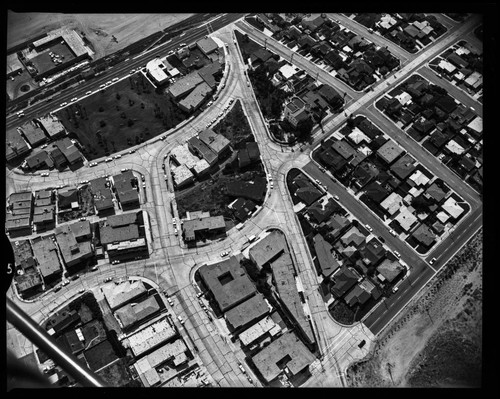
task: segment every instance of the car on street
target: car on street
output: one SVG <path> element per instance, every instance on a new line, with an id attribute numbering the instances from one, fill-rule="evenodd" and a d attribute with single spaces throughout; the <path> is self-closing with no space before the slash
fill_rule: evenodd
<path id="1" fill-rule="evenodd" d="M 429 264 L 430 262 L 430 266 L 431 265 L 435 263 L 437 259 L 434 257 L 430 260 Z"/>
<path id="2" fill-rule="evenodd" d="M 98 270 L 98 266 L 96 265 L 94 266 L 89 270 L 93 271 L 97 271 Z"/>
<path id="3" fill-rule="evenodd" d="M 114 260 L 110 263 L 113 265 L 119 264 L 121 262 L 118 260 Z"/>
<path id="4" fill-rule="evenodd" d="M 394 254 L 398 257 L 396 258 L 401 258 L 401 256 L 399 252 L 398 251 L 394 251 Z"/>
<path id="5" fill-rule="evenodd" d="M 145 182 L 145 177 L 142 173 L 141 175 L 141 178 L 142 182 Z"/>
<path id="6" fill-rule="evenodd" d="M 177 236 L 178 236 L 178 231 L 176 227 L 174 230 L 174 235 Z"/>
<path id="7" fill-rule="evenodd" d="M 116 77 L 111 80 L 114 82 L 118 81 L 118 77 Z"/>
<path id="8" fill-rule="evenodd" d="M 54 292 L 59 292 L 57 291 L 61 290 L 62 286 L 60 285 L 58 285 L 54 287 Z"/>
<path id="9" fill-rule="evenodd" d="M 230 253 L 228 251 L 224 251 L 220 254 L 221 257 L 225 257 Z"/>
<path id="10" fill-rule="evenodd" d="M 48 172 L 45 172 L 41 173 L 42 178 L 43 177 L 45 177 L 49 176 L 49 173 Z"/>
<path id="11" fill-rule="evenodd" d="M 368 231 L 371 232 L 374 230 L 367 224 L 365 226 Z"/>
<path id="12" fill-rule="evenodd" d="M 183 318 L 179 315 L 177 317 L 180 323 L 183 324 L 184 324 L 184 322 Z"/>
<path id="13" fill-rule="evenodd" d="M 83 181 L 80 181 L 80 184 L 84 185 L 82 184 L 87 184 L 90 182 L 87 180 L 81 180 Z"/>
<path id="14" fill-rule="evenodd" d="M 82 217 L 78 220 L 82 221 L 86 221 L 87 220 L 86 217 Z"/>
<path id="15" fill-rule="evenodd" d="M 389 231 L 391 235 L 396 236 L 397 236 L 397 233 L 393 230 L 392 229 Z"/>
<path id="16" fill-rule="evenodd" d="M 116 155 L 112 158 L 117 159 L 121 158 L 121 154 L 117 154 L 119 155 Z"/>
<path id="17" fill-rule="evenodd" d="M 105 84 L 101 84 L 99 87 L 102 89 L 103 89 L 107 86 Z"/>
<path id="18" fill-rule="evenodd" d="M 373 33 L 373 29 L 372 28 L 368 28 L 368 32 Z"/>
<path id="19" fill-rule="evenodd" d="M 385 239 L 381 236 L 378 236 L 378 239 L 383 243 L 385 243 Z"/>
<path id="20" fill-rule="evenodd" d="M 105 162 L 110 162 L 114 159 L 112 158 L 107 158 L 106 157 Z"/>
<path id="21" fill-rule="evenodd" d="M 396 293 L 398 291 L 399 287 L 393 287 L 392 292 L 392 293 Z"/>
<path id="22" fill-rule="evenodd" d="M 80 276 L 79 274 L 75 274 L 75 275 L 71 277 L 72 282 L 73 281 L 77 280 Z"/>
<path id="23" fill-rule="evenodd" d="M 325 171 L 326 170 L 322 167 L 318 168 L 320 169 L 320 171 L 324 173 Z"/>
<path id="24" fill-rule="evenodd" d="M 121 169 L 121 171 L 122 173 L 127 171 L 130 169 L 126 168 L 125 168 Z"/>
<path id="25" fill-rule="evenodd" d="M 17 113 L 18 118 L 20 118 L 24 116 L 25 114 L 22 112 L 18 112 L 20 113 Z"/>
<path id="26" fill-rule="evenodd" d="M 340 200 L 338 195 L 334 195 L 334 199 L 338 201 Z"/>
<path id="27" fill-rule="evenodd" d="M 62 287 L 63 285 L 63 287 L 68 285 L 69 283 L 70 285 L 70 281 L 68 280 L 66 280 L 62 282 L 61 285 Z"/>
<path id="28" fill-rule="evenodd" d="M 74 102 L 78 100 L 78 98 L 76 97 L 74 97 L 69 101 Z"/>
<path id="29" fill-rule="evenodd" d="M 110 81 L 108 81 L 104 84 L 107 85 L 111 85 L 112 82 Z"/>
<path id="30" fill-rule="evenodd" d="M 96 162 L 91 162 L 90 164 L 89 162 L 89 167 L 93 167 L 98 165 L 98 163 Z"/>
<path id="31" fill-rule="evenodd" d="M 129 149 L 129 154 L 135 153 L 137 151 L 134 149 L 130 150 Z"/>
<path id="32" fill-rule="evenodd" d="M 132 71 L 131 69 L 129 73 L 131 74 L 135 73 L 135 69 L 132 69 Z"/>
<path id="33" fill-rule="evenodd" d="M 246 374 L 246 371 L 240 362 L 238 362 L 238 366 L 241 371 Z"/>
<path id="34" fill-rule="evenodd" d="M 92 91 L 88 91 L 84 94 L 88 95 L 92 94 Z"/>
<path id="35" fill-rule="evenodd" d="M 79 292 L 80 294 L 85 292 L 86 290 L 83 288 L 82 288 L 78 290 L 78 294 Z"/>
<path id="36" fill-rule="evenodd" d="M 114 279 L 111 277 L 109 277 L 105 279 L 104 282 L 105 283 L 112 281 Z"/>
<path id="37" fill-rule="evenodd" d="M 197 298 L 199 298 L 203 296 L 204 295 L 203 292 L 200 292 L 196 294 Z"/>
<path id="38" fill-rule="evenodd" d="M 62 107 L 63 107 L 67 105 L 67 102 L 64 102 L 59 105 Z"/>

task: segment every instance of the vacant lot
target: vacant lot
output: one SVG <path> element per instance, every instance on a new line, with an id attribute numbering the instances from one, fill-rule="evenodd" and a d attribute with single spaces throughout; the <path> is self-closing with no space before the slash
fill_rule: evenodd
<path id="1" fill-rule="evenodd" d="M 83 33 L 92 44 L 96 59 L 108 55 L 126 47 L 135 42 L 156 32 L 164 29 L 176 23 L 184 20 L 194 14 L 145 14 L 141 13 L 131 14 L 114 14 L 110 13 L 94 14 L 35 13 L 18 13 L 8 10 L 7 21 L 7 48 L 11 47 L 36 36 L 61 27 L 67 27 L 76 30 L 79 34 Z"/>
<path id="2" fill-rule="evenodd" d="M 166 95 L 158 93 L 150 82 L 139 72 L 80 101 L 70 105 L 56 113 L 70 134 L 77 138 L 84 148 L 82 152 L 88 160 L 100 158 L 136 145 L 160 134 L 176 125 L 185 119 L 185 115 Z"/>
<path id="3" fill-rule="evenodd" d="M 352 366 L 348 369 L 347 378 L 349 386 L 358 387 L 387 387 L 391 386 L 404 387 L 476 387 L 480 386 L 482 348 L 482 232 L 479 232 L 448 264 L 445 269 L 397 318 L 394 323 L 381 333 L 378 343 L 374 347 L 367 360 Z"/>

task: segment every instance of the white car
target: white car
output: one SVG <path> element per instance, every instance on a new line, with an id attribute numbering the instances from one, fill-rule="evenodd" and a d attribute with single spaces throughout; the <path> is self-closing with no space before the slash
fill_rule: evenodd
<path id="1" fill-rule="evenodd" d="M 133 69 L 130 71 L 130 75 L 131 74 L 135 73 L 135 69 Z"/>
<path id="2" fill-rule="evenodd" d="M 110 81 L 108 81 L 104 84 L 108 86 L 109 84 L 110 86 L 112 82 Z"/>
<path id="3" fill-rule="evenodd" d="M 430 266 L 431 265 L 435 263 L 437 259 L 434 257 L 430 260 L 429 264 L 430 262 Z"/>
<path id="4" fill-rule="evenodd" d="M 91 162 L 90 164 L 89 162 L 89 167 L 93 167 L 98 165 L 98 163 L 96 162 Z"/>
<path id="5" fill-rule="evenodd" d="M 400 253 L 398 251 L 394 251 L 394 253 L 399 259 L 401 257 Z"/>
<path id="6" fill-rule="evenodd" d="M 397 233 L 393 230 L 392 229 L 388 232 L 390 232 L 390 234 L 396 237 L 397 235 Z"/>
<path id="7" fill-rule="evenodd" d="M 92 94 L 92 91 L 88 91 L 87 90 L 86 95 L 88 95 Z"/>
<path id="8" fill-rule="evenodd" d="M 225 257 L 230 253 L 228 251 L 225 251 L 221 253 L 220 255 L 221 257 Z"/>
<path id="9" fill-rule="evenodd" d="M 63 107 L 67 105 L 67 102 L 64 102 L 59 105 L 62 107 Z"/>
<path id="10" fill-rule="evenodd" d="M 178 236 L 178 231 L 176 227 L 174 230 L 174 235 L 177 236 Z"/>
<path id="11" fill-rule="evenodd" d="M 69 101 L 74 102 L 78 100 L 78 98 L 76 97 L 74 97 Z"/>
<path id="12" fill-rule="evenodd" d="M 178 319 L 181 324 L 184 324 L 184 322 L 183 318 L 179 315 L 180 316 L 177 316 Z"/>
<path id="13" fill-rule="evenodd" d="M 118 78 L 116 77 L 111 80 L 114 82 L 118 81 Z"/>
<path id="14" fill-rule="evenodd" d="M 117 159 L 121 158 L 121 154 L 117 154 L 119 155 L 116 155 L 112 158 Z"/>
<path id="15" fill-rule="evenodd" d="M 399 287 L 394 287 L 392 290 L 393 293 L 396 293 L 398 291 Z"/>
<path id="16" fill-rule="evenodd" d="M 371 232 L 374 230 L 367 224 L 365 226 L 368 231 Z"/>
<path id="17" fill-rule="evenodd" d="M 83 181 L 80 181 L 80 184 L 84 185 L 82 184 L 87 184 L 90 182 L 87 180 L 81 180 Z"/>
<path id="18" fill-rule="evenodd" d="M 102 89 L 104 89 L 106 85 L 105 84 L 101 84 L 99 87 Z"/>
<path id="19" fill-rule="evenodd" d="M 45 144 L 41 146 L 41 149 L 43 149 L 47 147 L 48 145 L 49 144 Z"/>
<path id="20" fill-rule="evenodd" d="M 43 177 L 45 177 L 49 176 L 49 173 L 48 172 L 45 172 L 41 173 L 42 178 Z"/>
<path id="21" fill-rule="evenodd" d="M 127 171 L 130 169 L 126 168 L 125 168 L 121 169 L 121 171 L 122 173 Z"/>
<path id="22" fill-rule="evenodd" d="M 20 118 L 24 116 L 24 113 L 22 112 L 18 112 L 17 114 L 18 118 Z"/>
<path id="23" fill-rule="evenodd" d="M 338 201 L 340 200 L 337 194 L 336 196 L 335 194 L 334 199 Z"/>
<path id="24" fill-rule="evenodd" d="M 107 158 L 106 157 L 105 162 L 110 162 L 114 159 L 112 158 Z"/>

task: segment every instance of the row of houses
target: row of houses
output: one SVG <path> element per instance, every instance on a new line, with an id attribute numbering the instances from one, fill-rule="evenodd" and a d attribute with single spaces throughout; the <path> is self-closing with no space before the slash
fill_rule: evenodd
<path id="1" fill-rule="evenodd" d="M 412 75 L 409 79 L 383 98 L 376 102 L 376 106 L 390 117 L 409 135 L 464 179 L 476 186 L 482 187 L 483 160 L 482 145 L 483 119 L 473 110 L 454 99 L 444 90 L 432 84 L 419 75 Z"/>

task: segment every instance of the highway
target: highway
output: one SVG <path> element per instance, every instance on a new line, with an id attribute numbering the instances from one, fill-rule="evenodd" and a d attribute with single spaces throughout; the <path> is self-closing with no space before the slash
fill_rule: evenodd
<path id="1" fill-rule="evenodd" d="M 146 177 L 146 195 L 140 206 L 149 216 L 151 223 L 150 258 L 116 265 L 103 264 L 98 271 L 86 274 L 57 293 L 48 292 L 41 300 L 31 303 L 20 302 L 11 290 L 7 294 L 38 322 L 75 295 L 80 288 L 96 288 L 108 277 L 142 276 L 157 284 L 160 291 L 176 298 L 172 312 L 187 320 L 183 327 L 198 347 L 197 357 L 219 386 L 249 386 L 238 370 L 237 361 L 243 359 L 242 350 L 224 341 L 225 331 L 219 321 L 210 322 L 196 299 L 193 272 L 203 264 L 219 261 L 222 250 L 237 254 L 248 245 L 247 237 L 260 234 L 271 227 L 283 229 L 293 254 L 303 286 L 308 309 L 311 314 L 321 356 L 314 368 L 314 381 L 319 382 L 324 369 L 330 369 L 335 386 L 343 386 L 343 372 L 349 364 L 366 356 L 376 337 L 406 304 L 464 244 L 482 224 L 482 205 L 477 193 L 373 107 L 374 101 L 412 73 L 426 69 L 424 64 L 457 38 L 470 33 L 478 21 L 471 19 L 457 27 L 414 57 L 407 56 L 408 62 L 387 81 L 377 84 L 373 92 L 357 93 L 309 61 L 298 56 L 293 57 L 293 62 L 314 77 L 319 70 L 318 79 L 346 92 L 350 97 L 347 114 L 364 114 L 434 174 L 444 180 L 471 205 L 471 211 L 454 232 L 443 240 L 432 252 L 423 258 L 403 242 L 389 234 L 387 226 L 342 186 L 320 170 L 310 157 L 311 151 L 320 141 L 345 123 L 345 113 L 329 117 L 323 133 L 316 128 L 313 144 L 299 150 L 299 146 L 282 147 L 271 139 L 252 89 L 246 83 L 245 67 L 233 38 L 235 28 L 248 33 L 254 40 L 264 42 L 263 34 L 238 20 L 244 14 L 224 14 L 212 22 L 213 35 L 228 44 L 226 84 L 213 104 L 196 117 L 136 147 L 136 152 L 93 168 L 83 167 L 74 172 L 51 172 L 49 176 L 25 175 L 13 170 L 6 170 L 6 194 L 27 189 L 34 190 L 66 184 L 74 186 L 76 182 L 119 173 L 122 168 L 128 168 Z M 179 218 L 170 176 L 165 182 L 162 166 L 170 150 L 204 128 L 209 120 L 216 118 L 230 98 L 240 101 L 259 146 L 265 170 L 274 178 L 274 188 L 269 190 L 263 207 L 245 223 L 241 230 L 231 229 L 225 239 L 194 248 L 187 248 L 180 237 L 174 234 L 173 217 Z M 319 281 L 286 186 L 286 175 L 291 168 L 301 168 L 310 176 L 326 184 L 330 193 L 338 195 L 343 206 L 362 222 L 370 224 L 375 234 L 383 237 L 387 246 L 398 251 L 411 270 L 410 276 L 401 283 L 399 291 L 383 302 L 361 323 L 348 327 L 340 325 L 332 319 L 318 290 Z M 63 93 L 51 103 L 36 104 L 25 111 L 26 116 L 21 120 L 9 117 L 10 126 L 19 125 L 24 120 L 53 111 L 54 105 L 98 87 L 102 82 L 128 75 L 130 69 L 144 66 L 146 62 L 175 48 L 182 42 L 190 43 L 206 36 L 208 28 L 203 25 L 164 45 L 114 67 L 104 75 L 79 85 L 73 93 Z M 268 37 L 267 47 L 290 59 L 289 49 Z M 361 350 L 356 345 L 364 338 L 368 344 Z M 31 349 L 19 339 L 21 352 Z M 439 259 L 432 267 L 427 262 L 433 257 Z"/>

